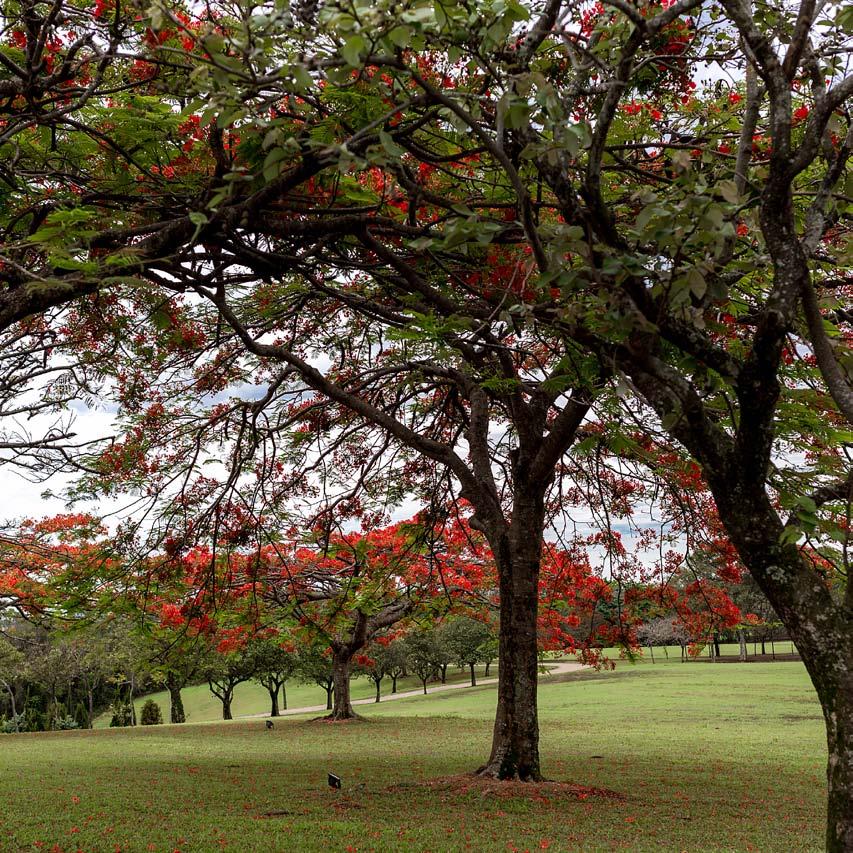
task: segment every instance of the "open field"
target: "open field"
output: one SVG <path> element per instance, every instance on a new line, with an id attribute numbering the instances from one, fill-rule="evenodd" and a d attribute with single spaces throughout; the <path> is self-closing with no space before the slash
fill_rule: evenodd
<path id="1" fill-rule="evenodd" d="M 222 720 L 222 703 L 212 694 L 206 684 L 188 686 L 182 692 L 187 719 L 191 722 L 210 722 Z M 232 707 L 233 716 L 238 717 L 268 714 L 270 702 L 266 690 L 255 682 L 246 682 L 236 687 Z M 294 708 L 319 705 L 326 702 L 325 691 L 319 686 L 291 680 L 286 685 L 288 706 Z M 666 648 L 660 647 L 655 648 L 655 664 L 651 663 L 647 648 L 636 665 L 656 666 L 680 661 L 680 649 L 676 645 Z M 153 698 L 160 706 L 164 721 L 169 719 L 169 699 L 167 691 L 159 691 L 136 699 L 135 703 L 138 716 L 146 699 Z M 375 693 L 374 684 L 364 677 L 352 680 L 352 696 L 354 700 L 373 697 Z M 446 682 L 465 684 L 469 682 L 469 670 L 449 667 Z M 398 693 L 421 689 L 421 683 L 415 676 L 398 679 Z M 721 655 L 737 656 L 738 644 L 721 644 Z M 792 647 L 789 641 L 776 642 L 776 652 L 780 655 L 790 654 Z M 108 728 L 111 713 L 107 712 L 95 720 L 95 728 Z M 387 677 L 382 683 L 382 699 L 390 695 L 391 681 Z M 486 679 L 484 666 L 476 666 L 477 680 Z M 490 677 L 497 677 L 497 667 L 494 663 L 490 669 Z M 618 660 L 618 650 L 610 649 L 607 654 Z M 620 670 L 632 664 L 618 662 Z M 749 644 L 749 655 L 753 654 L 753 645 Z M 703 655 L 698 662 L 703 662 L 708 659 Z M 439 683 L 429 682 L 430 689 Z M 770 643 L 766 650 L 770 656 Z"/>
<path id="2" fill-rule="evenodd" d="M 205 684 L 187 686 L 181 691 L 188 722 L 214 722 L 222 719 L 222 705 Z M 232 712 L 235 717 L 269 714 L 270 700 L 267 691 L 258 683 L 252 681 L 242 683 L 235 688 Z M 301 683 L 293 679 L 286 686 L 288 708 L 296 708 L 326 704 L 326 691 L 318 685 Z M 136 698 L 135 705 L 139 716 L 142 706 L 149 697 L 159 704 L 165 722 L 169 719 L 169 697 L 167 691 L 161 691 Z M 375 697 L 375 685 L 364 676 L 351 681 L 352 700 Z M 447 673 L 447 684 L 467 684 L 471 681 L 469 671 L 451 667 Z M 398 679 L 397 693 L 423 689 L 418 677 L 410 676 Z M 106 712 L 95 721 L 95 728 L 108 728 L 111 712 Z M 390 695 L 391 680 L 387 677 L 382 683 L 382 699 Z M 478 680 L 485 678 L 485 666 L 479 666 L 475 668 Z M 490 669 L 490 678 L 497 676 L 497 667 L 494 663 Z M 440 682 L 429 682 L 428 689 L 437 686 Z"/>
<path id="3" fill-rule="evenodd" d="M 423 782 L 471 770 L 487 755 L 495 693 L 488 687 L 363 707 L 366 723 L 332 724 L 289 717 L 267 732 L 262 720 L 138 729 L 6 736 L 0 742 L 0 796 L 6 805 L 0 818 L 0 850 L 112 851 L 365 851 L 540 850 L 807 851 L 821 848 L 824 813 L 824 744 L 821 714 L 801 663 L 694 666 L 675 663 L 619 667 L 616 673 L 568 675 L 540 687 L 544 770 L 550 778 L 615 790 L 623 799 L 581 795 L 546 787 L 515 796 L 456 785 L 424 786 Z M 330 769 L 344 778 L 343 792 L 332 792 L 325 784 Z"/>

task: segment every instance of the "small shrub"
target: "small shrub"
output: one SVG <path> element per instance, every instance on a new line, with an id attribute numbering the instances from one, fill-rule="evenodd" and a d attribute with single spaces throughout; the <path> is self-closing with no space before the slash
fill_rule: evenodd
<path id="1" fill-rule="evenodd" d="M 0 731 L 3 733 L 15 733 L 19 731 L 26 731 L 26 721 L 24 713 L 16 715 L 12 715 L 8 720 L 4 718 L 0 724 Z"/>
<path id="2" fill-rule="evenodd" d="M 140 720 L 142 726 L 151 725 L 158 725 L 163 723 L 162 711 L 158 703 L 152 699 L 147 699 L 142 708 Z"/>
<path id="3" fill-rule="evenodd" d="M 73 716 L 67 715 L 61 717 L 55 717 L 52 722 L 52 729 L 56 731 L 72 730 L 77 729 L 80 727 L 77 721 Z"/>
<path id="4" fill-rule="evenodd" d="M 133 721 L 133 710 L 130 703 L 117 698 L 112 706 L 112 717 L 110 723 L 110 727 L 124 727 L 131 726 Z"/>
<path id="5" fill-rule="evenodd" d="M 28 709 L 25 713 L 25 731 L 32 732 L 47 731 L 47 716 L 36 709 Z"/>

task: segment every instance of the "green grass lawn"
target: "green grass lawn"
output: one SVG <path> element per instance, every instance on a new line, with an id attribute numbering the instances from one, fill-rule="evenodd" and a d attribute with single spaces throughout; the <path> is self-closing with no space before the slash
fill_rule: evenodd
<path id="1" fill-rule="evenodd" d="M 211 722 L 222 719 L 222 703 L 212 694 L 206 684 L 188 686 L 182 692 L 187 720 L 194 722 Z M 269 712 L 270 702 L 266 689 L 254 682 L 246 682 L 236 687 L 231 711 L 235 717 L 264 714 Z M 324 704 L 326 700 L 325 691 L 317 685 L 300 683 L 294 680 L 286 685 L 288 706 L 294 708 Z M 169 699 L 167 691 L 160 691 L 136 699 L 135 703 L 138 716 L 145 699 L 152 698 L 159 704 L 164 720 L 169 720 Z M 373 698 L 375 690 L 373 684 L 365 676 L 352 680 L 352 699 Z M 675 645 L 664 650 L 661 646 L 655 649 L 655 665 L 680 661 L 680 649 Z M 469 679 L 468 671 L 450 667 L 447 674 L 447 683 L 467 683 Z M 415 676 L 398 679 L 398 692 L 421 689 L 421 683 Z M 108 728 L 111 712 L 107 712 L 95 720 L 95 728 Z M 738 655 L 738 644 L 721 644 L 722 655 Z M 787 654 L 792 648 L 789 641 L 776 642 L 776 653 Z M 386 678 L 381 685 L 383 698 L 391 693 L 391 680 Z M 638 665 L 652 665 L 646 648 Z M 485 677 L 483 665 L 476 668 L 478 680 Z M 615 659 L 619 658 L 619 651 L 611 648 L 607 653 Z M 492 664 L 489 676 L 496 677 L 498 668 Z M 749 654 L 753 654 L 753 645 L 749 644 Z M 702 655 L 699 661 L 704 662 L 707 655 Z M 769 657 L 770 647 L 768 642 L 767 651 Z"/>
<path id="2" fill-rule="evenodd" d="M 549 777 L 618 791 L 624 799 L 574 796 L 543 787 L 521 796 L 423 782 L 473 769 L 487 754 L 496 692 L 490 687 L 361 707 L 367 721 L 335 725 L 296 717 L 277 721 L 274 731 L 265 731 L 263 720 L 86 732 L 10 735 L 0 739 L 0 843 L 3 851 L 43 850 L 122 851 L 370 851 L 638 850 L 649 851 L 805 851 L 821 849 L 824 814 L 824 737 L 819 708 L 801 663 L 692 665 L 673 663 L 624 665 L 614 673 L 564 676 L 540 687 L 543 769 Z M 343 792 L 332 792 L 325 784 L 328 770 L 343 776 Z"/>
<path id="3" fill-rule="evenodd" d="M 188 686 L 181 691 L 188 722 L 210 722 L 222 719 L 222 703 L 211 692 L 206 684 Z M 262 686 L 254 682 L 245 682 L 235 687 L 232 714 L 236 717 L 270 713 L 270 695 Z M 293 680 L 286 684 L 287 700 L 289 708 L 310 707 L 327 703 L 325 689 L 313 684 L 303 684 Z M 141 714 L 142 705 L 150 697 L 160 706 L 164 721 L 169 721 L 169 695 L 165 690 L 136 698 L 135 704 L 137 715 Z M 375 685 L 365 677 L 352 679 L 351 690 L 353 699 L 373 698 L 375 694 Z M 469 671 L 451 667 L 447 673 L 447 683 L 468 683 L 470 679 Z M 421 682 L 414 676 L 398 679 L 397 692 L 423 689 Z M 95 728 L 107 728 L 112 712 L 107 712 L 95 720 Z M 386 678 L 382 683 L 382 697 L 390 695 L 392 681 Z M 475 668 L 478 680 L 485 677 L 483 665 Z M 489 677 L 497 677 L 497 666 L 492 664 Z M 430 682 L 428 688 L 437 687 L 439 682 Z"/>

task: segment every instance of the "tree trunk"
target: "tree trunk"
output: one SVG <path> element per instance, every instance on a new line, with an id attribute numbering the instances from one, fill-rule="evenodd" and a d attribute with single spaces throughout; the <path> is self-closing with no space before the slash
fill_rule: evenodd
<path id="1" fill-rule="evenodd" d="M 326 710 L 332 711 L 333 706 L 332 700 L 334 689 L 334 684 L 328 684 L 323 688 L 326 690 L 327 696 Z"/>
<path id="2" fill-rule="evenodd" d="M 470 670 L 471 686 L 476 688 L 476 682 L 475 663 L 469 663 Z"/>
<path id="3" fill-rule="evenodd" d="M 853 606 L 853 588 L 848 587 L 843 601 L 836 600 L 828 586 L 816 580 L 810 566 L 804 561 L 796 543 L 783 539 L 784 527 L 763 489 L 750 482 L 737 488 L 714 488 L 714 496 L 723 522 L 744 563 L 778 615 L 799 651 L 819 698 L 826 723 L 828 752 L 827 776 L 828 798 L 826 849 L 829 853 L 851 853 L 853 849 L 853 633 L 850 616 Z M 765 637 L 761 637 L 762 652 L 766 654 Z"/>
<path id="4" fill-rule="evenodd" d="M 286 682 L 281 683 L 282 710 L 287 710 L 288 706 L 287 703 L 286 686 Z"/>
<path id="5" fill-rule="evenodd" d="M 537 632 L 538 586 L 544 516 L 543 498 L 516 493 L 510 529 L 495 541 L 492 548 L 499 574 L 500 603 L 498 697 L 491 754 L 488 761 L 478 772 L 483 775 L 503 780 L 541 781 L 537 698 L 538 662 Z"/>
<path id="6" fill-rule="evenodd" d="M 823 710 L 827 734 L 828 757 L 827 770 L 828 798 L 826 840 L 826 853 L 850 853 L 853 849 L 853 645 L 848 638 L 846 654 L 842 653 L 833 668 L 810 666 L 806 655 L 800 650 L 815 685 Z"/>
<path id="7" fill-rule="evenodd" d="M 88 706 L 87 710 L 88 724 L 88 728 L 91 729 L 93 728 L 94 716 L 94 692 L 90 687 L 87 692 L 88 698 Z"/>
<path id="8" fill-rule="evenodd" d="M 739 648 L 739 660 L 743 662 L 747 661 L 748 652 L 744 630 L 742 629 L 738 629 Z"/>
<path id="9" fill-rule="evenodd" d="M 485 664 L 485 668 L 484 673 L 485 677 L 489 677 L 490 673 L 491 661 L 487 661 Z"/>
<path id="10" fill-rule="evenodd" d="M 654 653 L 654 649 L 651 643 L 648 647 L 650 652 L 650 658 L 652 663 L 654 664 L 655 662 Z"/>
<path id="11" fill-rule="evenodd" d="M 166 684 L 170 697 L 170 723 L 186 723 L 186 718 L 181 693 L 181 685 L 178 679 L 171 674 L 167 676 Z"/>
<path id="12" fill-rule="evenodd" d="M 131 726 L 138 726 L 135 704 L 134 698 L 135 696 L 135 675 L 131 672 L 129 680 L 129 696 L 128 698 L 131 715 Z"/>
<path id="13" fill-rule="evenodd" d="M 391 675 L 392 681 L 392 686 L 391 693 L 394 694 L 397 692 L 397 682 L 398 676 L 396 675 Z"/>
<path id="14" fill-rule="evenodd" d="M 336 720 L 356 719 L 357 715 L 352 708 L 350 693 L 352 659 L 355 651 L 347 646 L 333 648 L 333 679 L 334 703 L 329 719 Z"/>
<path id="15" fill-rule="evenodd" d="M 766 650 L 765 639 L 766 638 L 762 637 L 761 642 L 761 652 L 762 656 L 766 656 Z"/>
<path id="16" fill-rule="evenodd" d="M 223 720 L 232 720 L 233 718 L 231 704 L 232 704 L 233 692 L 232 690 L 226 690 L 220 697 L 222 703 L 223 713 Z"/>
<path id="17" fill-rule="evenodd" d="M 422 678 L 423 694 L 427 695 L 428 691 L 427 690 L 427 678 Z"/>
<path id="18" fill-rule="evenodd" d="M 14 691 L 12 685 L 2 679 L 2 684 L 6 687 L 10 700 L 11 713 L 14 723 L 16 732 L 20 732 L 16 709 L 16 705 Z"/>
<path id="19" fill-rule="evenodd" d="M 446 684 L 448 664 L 441 664 L 440 667 L 440 680 L 441 684 Z"/>
<path id="20" fill-rule="evenodd" d="M 379 703 L 381 698 L 381 680 L 375 680 L 375 703 Z"/>
<path id="21" fill-rule="evenodd" d="M 715 652 L 715 660 L 719 660 L 720 656 L 721 656 L 719 638 L 719 636 L 716 632 L 713 636 L 713 641 Z"/>
<path id="22" fill-rule="evenodd" d="M 279 688 L 276 683 L 273 687 L 267 687 L 271 703 L 270 717 L 276 717 L 280 716 L 278 697 L 279 699 Z"/>

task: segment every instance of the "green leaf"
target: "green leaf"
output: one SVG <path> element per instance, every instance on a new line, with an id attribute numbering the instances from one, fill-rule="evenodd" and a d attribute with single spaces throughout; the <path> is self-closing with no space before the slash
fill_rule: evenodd
<path id="1" fill-rule="evenodd" d="M 398 25 L 391 30 L 388 35 L 392 42 L 398 47 L 405 48 L 410 45 L 411 35 L 411 28 L 402 25 Z"/>
<path id="2" fill-rule="evenodd" d="M 348 65 L 356 67 L 360 64 L 360 60 L 368 45 L 364 37 L 360 33 L 356 33 L 348 38 L 341 49 L 341 55 Z"/>
<path id="3" fill-rule="evenodd" d="M 719 182 L 715 187 L 724 200 L 732 204 L 739 204 L 740 198 L 735 182 L 731 180 L 725 180 Z"/>
<path id="4" fill-rule="evenodd" d="M 398 158 L 402 157 L 406 153 L 404 149 L 396 143 L 392 136 L 388 133 L 386 131 L 380 130 L 378 134 L 380 142 L 384 150 L 393 157 Z"/>

